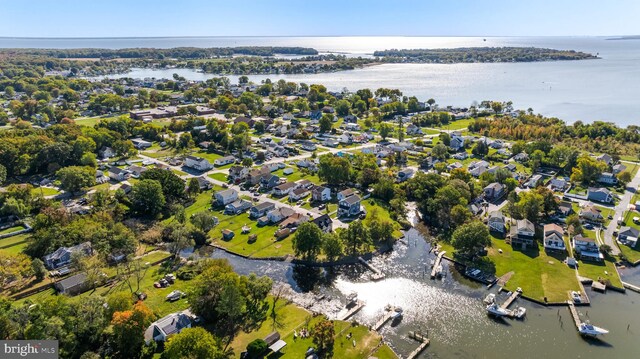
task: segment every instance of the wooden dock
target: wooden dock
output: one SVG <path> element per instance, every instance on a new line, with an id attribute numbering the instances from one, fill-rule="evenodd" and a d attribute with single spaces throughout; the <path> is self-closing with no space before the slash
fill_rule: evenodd
<path id="1" fill-rule="evenodd" d="M 358 257 L 358 261 L 362 264 L 373 273 L 372 277 L 370 277 L 374 280 L 380 280 L 385 278 L 385 274 L 383 272 L 376 268 L 368 262 L 361 257 Z"/>
<path id="2" fill-rule="evenodd" d="M 506 310 L 521 294 L 521 291 L 515 290 L 517 291 L 512 292 L 512 293 L 508 299 L 500 306 L 501 308 Z"/>
<path id="3" fill-rule="evenodd" d="M 348 310 L 347 312 L 337 316 L 337 319 L 342 321 L 346 320 L 350 317 L 352 316 L 360 310 L 366 305 L 363 301 L 358 300 L 356 304 L 356 305 L 349 309 Z"/>
<path id="4" fill-rule="evenodd" d="M 591 284 L 591 289 L 597 291 L 604 293 L 606 292 L 606 285 L 598 281 L 593 281 Z"/>
<path id="5" fill-rule="evenodd" d="M 395 307 L 392 306 L 387 308 L 382 318 L 376 322 L 372 328 L 373 330 L 377 331 L 385 325 L 392 318 L 395 313 Z"/>
<path id="6" fill-rule="evenodd" d="M 577 329 L 579 329 L 581 322 L 579 315 L 573 301 L 568 301 L 568 306 L 572 317 Z"/>
<path id="7" fill-rule="evenodd" d="M 413 339 L 419 342 L 420 343 L 418 347 L 410 353 L 407 357 L 407 359 L 412 359 L 418 356 L 430 343 L 430 341 L 427 337 L 420 333 L 411 331 L 409 334 L 409 338 Z"/>
<path id="8" fill-rule="evenodd" d="M 441 251 L 443 252 L 439 252 L 432 268 L 430 277 L 432 278 L 430 279 L 434 279 L 436 276 L 442 260 L 442 258 L 446 252 L 447 251 Z"/>

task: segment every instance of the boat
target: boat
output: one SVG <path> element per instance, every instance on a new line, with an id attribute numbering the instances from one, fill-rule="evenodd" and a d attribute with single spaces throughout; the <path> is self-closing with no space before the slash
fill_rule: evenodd
<path id="1" fill-rule="evenodd" d="M 483 301 L 486 305 L 490 305 L 495 303 L 495 301 L 496 295 L 493 293 L 489 293 L 485 298 Z"/>
<path id="2" fill-rule="evenodd" d="M 442 277 L 444 273 L 442 265 L 438 265 L 436 269 L 436 276 L 441 277 Z"/>
<path id="3" fill-rule="evenodd" d="M 522 307 L 519 307 L 515 309 L 514 314 L 513 314 L 515 318 L 520 319 L 524 318 L 524 317 L 526 314 L 526 308 Z"/>
<path id="4" fill-rule="evenodd" d="M 402 308 L 398 307 L 397 307 L 394 309 L 395 313 L 391 315 L 393 316 L 391 317 L 393 321 L 396 321 L 401 319 L 403 315 L 403 311 Z"/>
<path id="5" fill-rule="evenodd" d="M 582 301 L 581 295 L 580 293 L 576 291 L 572 291 L 571 293 L 571 297 L 574 303 L 581 303 Z"/>
<path id="6" fill-rule="evenodd" d="M 498 317 L 506 316 L 510 314 L 510 311 L 504 309 L 499 307 L 496 303 L 489 305 L 486 307 L 487 313 L 495 316 Z"/>
<path id="7" fill-rule="evenodd" d="M 603 328 L 598 327 L 593 325 L 588 322 L 581 322 L 578 329 L 580 334 L 585 336 L 594 337 L 605 334 L 609 333 L 609 331 Z"/>
<path id="8" fill-rule="evenodd" d="M 347 299 L 347 305 L 354 305 L 358 302 L 357 301 L 358 296 L 356 292 L 353 292 L 349 294 L 346 299 Z"/>

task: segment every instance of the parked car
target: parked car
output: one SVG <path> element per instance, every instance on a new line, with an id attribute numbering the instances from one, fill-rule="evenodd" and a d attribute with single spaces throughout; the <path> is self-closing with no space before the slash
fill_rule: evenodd
<path id="1" fill-rule="evenodd" d="M 178 290 L 174 290 L 166 296 L 166 300 L 172 302 L 176 301 L 182 298 L 184 294 L 183 292 Z"/>

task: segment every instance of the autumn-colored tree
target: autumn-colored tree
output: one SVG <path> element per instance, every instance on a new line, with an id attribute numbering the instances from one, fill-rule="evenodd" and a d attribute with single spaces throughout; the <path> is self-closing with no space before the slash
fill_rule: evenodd
<path id="1" fill-rule="evenodd" d="M 335 331 L 333 322 L 329 320 L 323 320 L 316 325 L 313 329 L 312 334 L 313 343 L 317 346 L 320 352 L 328 351 L 330 352 L 333 346 L 334 342 Z"/>
<path id="2" fill-rule="evenodd" d="M 113 315 L 111 323 L 113 327 L 113 348 L 115 352 L 117 358 L 133 358 L 138 356 L 144 343 L 144 333 L 153 320 L 154 316 L 151 310 L 143 302 L 139 302 L 134 305 L 132 310 L 122 311 L 116 311 Z"/>

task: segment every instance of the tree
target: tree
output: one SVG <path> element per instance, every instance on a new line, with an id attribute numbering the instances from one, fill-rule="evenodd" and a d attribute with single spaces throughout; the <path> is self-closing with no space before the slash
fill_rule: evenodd
<path id="1" fill-rule="evenodd" d="M 337 115 L 343 117 L 349 115 L 351 104 L 346 100 L 340 100 L 336 103 L 335 108 L 335 110 Z"/>
<path id="2" fill-rule="evenodd" d="M 264 122 L 260 121 L 259 121 L 254 124 L 254 128 L 257 133 L 264 133 L 265 129 L 265 125 Z"/>
<path id="3" fill-rule="evenodd" d="M 465 206 L 461 205 L 455 205 L 451 210 L 451 218 L 454 225 L 459 226 L 465 223 L 471 219 L 472 215 L 472 214 L 469 209 Z"/>
<path id="4" fill-rule="evenodd" d="M 571 231 L 570 235 L 582 234 L 583 233 L 583 229 L 581 221 L 578 215 L 576 214 L 572 214 L 568 216 L 567 215 L 566 222 L 567 226 L 570 230 Z"/>
<path id="5" fill-rule="evenodd" d="M 152 168 L 142 173 L 140 177 L 141 180 L 149 179 L 158 181 L 161 185 L 162 191 L 167 202 L 175 202 L 183 197 L 185 190 L 185 182 L 177 175 L 171 171 L 169 171 L 157 168 Z"/>
<path id="6" fill-rule="evenodd" d="M 539 222 L 540 214 L 544 209 L 545 204 L 543 196 L 538 193 L 529 191 L 530 192 L 521 192 L 519 200 L 516 205 L 516 210 L 520 218 L 525 218 L 535 223 Z"/>
<path id="7" fill-rule="evenodd" d="M 131 310 L 115 312 L 111 322 L 113 329 L 113 345 L 118 358 L 132 358 L 137 357 L 141 350 L 144 343 L 144 333 L 153 320 L 154 316 L 152 311 L 142 302 L 137 302 Z"/>
<path id="8" fill-rule="evenodd" d="M 153 217 L 157 216 L 162 210 L 166 203 L 161 184 L 158 181 L 149 179 L 144 179 L 133 185 L 131 196 L 132 208 L 137 214 Z"/>
<path id="9" fill-rule="evenodd" d="M 478 250 L 491 245 L 490 236 L 487 227 L 481 221 L 473 221 L 460 226 L 452 233 L 452 246 L 459 252 L 466 255 L 474 255 Z"/>
<path id="10" fill-rule="evenodd" d="M 333 124 L 333 115 L 329 114 L 324 114 L 319 121 L 319 127 L 320 133 L 325 133 L 331 131 Z"/>
<path id="11" fill-rule="evenodd" d="M 318 348 L 319 352 L 331 352 L 334 344 L 335 331 L 333 322 L 325 319 L 320 322 L 316 324 L 312 331 L 312 336 L 313 342 Z"/>
<path id="12" fill-rule="evenodd" d="M 617 176 L 618 181 L 624 186 L 626 186 L 632 180 L 632 176 L 631 172 L 627 171 L 620 172 Z M 1 174 L 0 176 L 1 178 Z"/>
<path id="13" fill-rule="evenodd" d="M 487 155 L 489 151 L 489 149 L 485 141 L 478 141 L 475 145 L 472 150 L 472 154 L 478 157 L 483 157 Z"/>
<path id="14" fill-rule="evenodd" d="M 268 347 L 267 343 L 262 339 L 258 338 L 248 344 L 246 348 L 247 350 L 247 354 L 249 359 L 257 359 L 262 358 Z"/>
<path id="15" fill-rule="evenodd" d="M 340 236 L 348 251 L 349 255 L 355 255 L 359 253 L 363 248 L 369 244 L 369 237 L 367 228 L 363 224 L 361 220 L 356 220 L 351 222 L 348 227 L 340 232 Z"/>
<path id="16" fill-rule="evenodd" d="M 344 157 L 341 157 L 331 154 L 320 156 L 319 160 L 318 177 L 332 186 L 341 185 L 347 182 L 351 179 L 352 165 L 348 158 Z"/>
<path id="17" fill-rule="evenodd" d="M 202 232 L 207 233 L 212 229 L 213 229 L 215 225 L 215 221 L 216 217 L 211 212 L 207 211 L 202 211 L 196 213 L 191 216 L 190 220 L 193 225 Z"/>
<path id="18" fill-rule="evenodd" d="M 40 281 L 44 279 L 48 272 L 44 265 L 44 263 L 38 258 L 34 258 L 36 259 L 33 259 L 31 264 L 32 270 L 37 280 Z"/>
<path id="19" fill-rule="evenodd" d="M 7 170 L 5 166 L 1 164 L 0 165 L 0 185 L 1 185 L 6 181 L 7 175 Z"/>
<path id="20" fill-rule="evenodd" d="M 72 166 L 60 169 L 56 174 L 61 182 L 61 187 L 67 192 L 74 193 L 94 185 L 95 183 L 95 169 L 90 167 Z"/>
<path id="21" fill-rule="evenodd" d="M 294 251 L 297 256 L 302 256 L 303 259 L 311 261 L 315 260 L 320 252 L 322 247 L 322 240 L 323 234 L 319 227 L 314 222 L 305 222 L 299 226 L 295 233 L 293 240 L 293 247 Z"/>
<path id="22" fill-rule="evenodd" d="M 344 250 L 342 241 L 340 239 L 335 233 L 331 232 L 332 233 L 324 233 L 322 240 L 322 250 L 326 257 L 328 262 L 334 261 L 342 256 Z"/>
<path id="23" fill-rule="evenodd" d="M 383 176 L 373 187 L 373 196 L 387 202 L 391 200 L 395 195 L 395 185 L 393 180 L 387 176 Z"/>
<path id="24" fill-rule="evenodd" d="M 217 340 L 206 329 L 199 327 L 193 328 L 184 328 L 181 332 L 170 337 L 166 343 L 164 351 L 161 356 L 162 359 L 202 358 L 203 359 L 225 359 L 226 357 L 221 349 Z"/>
<path id="25" fill-rule="evenodd" d="M 448 156 L 448 149 L 444 144 L 440 143 L 438 143 L 433 147 L 432 152 L 432 156 L 440 160 L 445 160 Z"/>
<path id="26" fill-rule="evenodd" d="M 192 198 L 201 192 L 200 187 L 198 180 L 194 177 L 191 177 L 188 182 L 188 184 L 186 190 L 187 195 Z"/>
<path id="27" fill-rule="evenodd" d="M 183 224 L 178 224 L 174 222 L 168 226 L 169 231 L 168 240 L 169 238 L 168 250 L 173 256 L 176 261 L 179 261 L 179 253 L 183 250 L 194 245 L 195 244 L 187 227 Z"/>
<path id="28" fill-rule="evenodd" d="M 244 157 L 241 162 L 242 166 L 247 167 L 251 167 L 253 164 L 253 160 L 249 157 Z"/>
<path id="29" fill-rule="evenodd" d="M 576 166 L 572 170 L 571 181 L 577 182 L 581 182 L 588 185 L 597 181 L 601 174 L 605 171 L 607 167 L 606 163 L 596 160 L 585 154 L 581 156 L 577 159 Z"/>
<path id="30" fill-rule="evenodd" d="M 393 126 L 388 123 L 384 122 L 379 125 L 379 130 L 378 128 L 379 133 L 383 140 L 387 140 L 386 139 L 393 131 Z"/>

